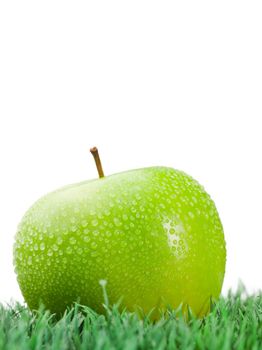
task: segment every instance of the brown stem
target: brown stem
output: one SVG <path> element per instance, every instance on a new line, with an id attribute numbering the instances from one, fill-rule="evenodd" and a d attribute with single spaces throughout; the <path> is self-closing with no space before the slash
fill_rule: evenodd
<path id="1" fill-rule="evenodd" d="M 90 151 L 92 154 L 94 158 L 96 165 L 99 176 L 99 178 L 105 177 L 104 176 L 104 174 L 102 166 L 99 155 L 98 149 L 95 147 L 94 147 L 90 149 Z"/>

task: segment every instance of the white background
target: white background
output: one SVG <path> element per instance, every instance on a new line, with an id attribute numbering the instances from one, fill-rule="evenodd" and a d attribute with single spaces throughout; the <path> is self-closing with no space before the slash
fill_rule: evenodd
<path id="1" fill-rule="evenodd" d="M 96 171 L 88 148 L 96 144 L 99 148 L 106 174 L 153 165 L 165 165 L 184 170 L 202 183 L 216 202 L 224 226 L 228 253 L 226 274 L 223 290 L 225 294 L 230 287 L 235 289 L 240 278 L 250 293 L 262 288 L 261 266 L 262 224 L 262 169 L 261 165 L 262 137 L 262 8 L 261 1 L 95 1 L 35 1 L 0 1 L 0 261 L 0 301 L 22 300 L 12 267 L 12 245 L 17 225 L 26 209 L 43 194 L 66 184 L 96 177 Z"/>

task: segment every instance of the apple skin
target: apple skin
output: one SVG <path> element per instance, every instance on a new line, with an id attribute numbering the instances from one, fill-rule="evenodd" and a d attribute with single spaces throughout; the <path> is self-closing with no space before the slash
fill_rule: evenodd
<path id="1" fill-rule="evenodd" d="M 214 203 L 201 185 L 183 172 L 165 167 L 151 167 L 121 173 L 98 179 L 67 186 L 44 196 L 29 209 L 19 225 L 14 244 L 14 263 L 19 285 L 26 302 L 31 309 L 37 309 L 42 302 L 51 312 L 60 313 L 77 300 L 99 312 L 103 312 L 103 296 L 99 280 L 107 280 L 107 293 L 111 305 L 122 298 L 122 305 L 132 312 L 139 307 L 146 313 L 154 308 L 177 307 L 181 304 L 190 306 L 195 315 L 203 317 L 209 310 L 210 297 L 217 299 L 221 291 L 225 270 L 226 252 L 223 228 Z"/>

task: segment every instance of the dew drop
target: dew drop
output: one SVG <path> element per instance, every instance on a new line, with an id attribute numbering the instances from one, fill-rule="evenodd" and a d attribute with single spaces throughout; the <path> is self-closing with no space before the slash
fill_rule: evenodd
<path id="1" fill-rule="evenodd" d="M 42 243 L 40 245 L 40 249 L 42 252 L 45 248 L 45 245 L 46 244 Z"/>
<path id="2" fill-rule="evenodd" d="M 103 287 L 105 287 L 107 283 L 107 280 L 101 279 L 100 281 L 99 279 L 99 284 Z"/>
<path id="3" fill-rule="evenodd" d="M 96 242 L 92 242 L 91 244 L 91 248 L 94 249 L 98 248 L 97 247 L 97 246 Z"/>
<path id="4" fill-rule="evenodd" d="M 53 254 L 53 252 L 50 248 L 50 251 L 49 249 L 47 255 L 50 256 L 54 255 Z"/>
<path id="5" fill-rule="evenodd" d="M 72 249 L 69 245 L 69 247 L 67 247 L 66 252 L 68 254 L 72 254 Z"/>
<path id="6" fill-rule="evenodd" d="M 91 244 L 91 248 L 94 249 L 98 248 L 97 247 L 97 246 L 96 242 L 92 242 Z"/>
<path id="7" fill-rule="evenodd" d="M 191 212 L 189 212 L 188 215 L 192 218 L 194 218 L 194 214 Z"/>
<path id="8" fill-rule="evenodd" d="M 92 226 L 94 226 L 94 227 L 98 225 L 98 221 L 95 219 L 93 219 L 92 222 Z"/>
<path id="9" fill-rule="evenodd" d="M 69 243 L 73 245 L 76 244 L 76 239 L 74 237 L 70 237 L 69 241 L 71 242 Z"/>
<path id="10" fill-rule="evenodd" d="M 55 243 L 53 246 L 53 250 L 56 251 L 58 250 L 58 247 Z"/>
<path id="11" fill-rule="evenodd" d="M 85 220 L 84 219 L 81 223 L 81 225 L 85 228 L 87 225 L 87 221 Z"/>
<path id="12" fill-rule="evenodd" d="M 92 208 L 90 211 L 90 215 L 94 216 L 95 214 L 95 212 Z"/>
<path id="13" fill-rule="evenodd" d="M 61 245 L 63 242 L 62 238 L 60 237 L 58 237 L 57 241 L 58 245 Z"/>
<path id="14" fill-rule="evenodd" d="M 115 226 L 119 227 L 120 226 L 122 225 L 121 221 L 117 218 L 114 218 L 114 222 Z"/>

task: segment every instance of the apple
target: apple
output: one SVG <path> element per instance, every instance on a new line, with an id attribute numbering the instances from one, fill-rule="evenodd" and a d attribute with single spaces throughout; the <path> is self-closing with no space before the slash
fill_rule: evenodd
<path id="1" fill-rule="evenodd" d="M 182 303 L 184 310 L 188 304 L 196 316 L 204 316 L 209 310 L 210 298 L 217 299 L 221 291 L 225 270 L 226 252 L 223 228 L 214 203 L 201 185 L 185 173 L 168 167 L 150 167 L 116 174 L 104 177 L 97 149 L 91 149 L 96 162 L 100 178 L 67 186 L 48 194 L 40 199 L 27 211 L 19 225 L 14 244 L 14 263 L 18 281 L 25 300 L 31 309 L 36 309 L 42 302 L 51 312 L 60 313 L 77 300 L 99 312 L 103 312 L 103 295 L 99 280 L 107 281 L 106 291 L 111 305 L 122 298 L 122 305 L 131 311 L 141 309 L 146 313 L 153 309 L 158 310 L 168 307 L 176 308 Z"/>

